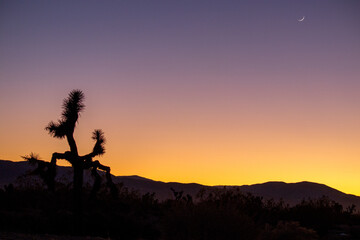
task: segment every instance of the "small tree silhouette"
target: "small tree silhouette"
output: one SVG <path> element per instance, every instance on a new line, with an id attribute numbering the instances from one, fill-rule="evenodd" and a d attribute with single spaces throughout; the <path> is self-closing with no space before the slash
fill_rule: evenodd
<path id="1" fill-rule="evenodd" d="M 34 153 L 29 154 L 31 155 L 24 156 L 22 157 L 26 160 L 32 165 L 36 165 L 37 167 L 36 169 L 32 171 L 29 175 L 39 175 L 47 186 L 49 190 L 53 192 L 55 190 L 55 186 L 56 166 L 56 162 L 52 161 L 48 162 L 41 160 L 40 159 L 39 155 L 38 155 Z"/>
<path id="2" fill-rule="evenodd" d="M 72 90 L 66 99 L 64 99 L 62 107 L 63 111 L 60 119 L 56 122 L 51 121 L 45 129 L 49 132 L 49 134 L 56 138 L 62 139 L 66 138 L 69 144 L 70 150 L 63 153 L 53 152 L 51 162 L 46 162 L 39 159 L 38 155 L 32 153 L 22 158 L 28 160 L 30 164 L 37 165 L 37 167 L 33 172 L 33 174 L 38 174 L 44 181 L 50 191 L 54 191 L 55 187 L 56 163 L 59 159 L 67 160 L 72 166 L 74 174 L 73 177 L 74 203 L 74 211 L 77 216 L 81 218 L 82 208 L 82 198 L 83 176 L 85 169 L 90 169 L 95 179 L 92 191 L 90 196 L 94 197 L 99 189 L 101 184 L 101 178 L 97 170 L 99 169 L 105 171 L 106 173 L 107 184 L 113 195 L 117 194 L 116 188 L 111 180 L 110 167 L 102 165 L 99 161 L 93 159 L 94 157 L 102 155 L 106 152 L 104 147 L 105 141 L 104 133 L 99 128 L 93 131 L 92 139 L 95 140 L 95 144 L 91 153 L 81 156 L 79 155 L 75 139 L 73 134 L 80 114 L 85 109 L 84 100 L 84 93 L 80 90 Z"/>

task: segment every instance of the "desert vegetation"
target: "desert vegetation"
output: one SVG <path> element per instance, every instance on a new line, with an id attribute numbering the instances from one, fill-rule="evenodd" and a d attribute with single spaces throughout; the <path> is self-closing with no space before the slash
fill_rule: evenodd
<path id="1" fill-rule="evenodd" d="M 171 199 L 161 202 L 156 199 L 156 195 L 151 193 L 141 195 L 118 184 L 118 198 L 113 198 L 109 189 L 102 187 L 97 198 L 90 198 L 92 189 L 87 187 L 83 189 L 84 198 L 83 203 L 83 227 L 80 235 L 116 239 L 308 239 L 360 239 L 360 215 L 351 208 L 344 209 L 341 205 L 325 197 L 312 200 L 305 200 L 299 204 L 291 207 L 280 201 L 267 200 L 242 192 L 237 189 L 217 189 L 200 191 L 198 195 L 193 198 L 175 196 Z M 0 232 L 18 232 L 30 234 L 39 234 L 43 233 L 59 235 L 69 235 L 80 234 L 73 229 L 72 194 L 70 187 L 58 185 L 56 192 L 50 192 L 46 189 L 38 186 L 30 188 L 13 188 L 8 186 L 5 190 L 0 191 Z"/>

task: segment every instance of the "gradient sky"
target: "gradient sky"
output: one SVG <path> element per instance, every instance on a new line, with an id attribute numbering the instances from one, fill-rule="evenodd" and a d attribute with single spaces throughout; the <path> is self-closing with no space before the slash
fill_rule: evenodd
<path id="1" fill-rule="evenodd" d="M 323 183 L 347 193 L 360 194 L 360 1 L 293 1 L 289 0 L 279 1 L 200 1 L 164 1 L 32 1 L 2 0 L 0 7 L 0 159 L 20 161 L 20 156 L 34 152 L 49 161 L 52 153 L 68 151 L 66 141 L 52 138 L 44 129 L 48 122 L 59 119 L 62 101 L 72 89 L 84 90 L 86 109 L 82 114 L 75 134 L 81 155 L 92 150 L 91 131 L 97 128 L 103 129 L 107 140 L 107 153 L 99 159 L 103 164 L 110 165 L 115 175 L 139 175 L 161 181 L 195 182 L 211 185 L 238 185 L 272 181 L 296 182 L 305 180 Z M 303 23 L 297 20 L 305 16 Z"/>

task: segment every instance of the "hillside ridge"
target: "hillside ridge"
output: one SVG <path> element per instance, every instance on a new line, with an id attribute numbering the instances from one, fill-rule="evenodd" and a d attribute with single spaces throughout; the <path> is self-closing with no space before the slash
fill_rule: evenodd
<path id="1" fill-rule="evenodd" d="M 113 176 L 113 182 L 117 184 L 121 184 L 131 190 L 135 190 L 141 194 L 150 193 L 154 192 L 159 200 L 163 200 L 173 198 L 173 194 L 171 188 L 177 191 L 184 191 L 185 196 L 187 194 L 194 196 L 202 189 L 208 190 L 218 188 L 237 188 L 244 192 L 248 192 L 254 195 L 262 197 L 266 199 L 282 200 L 286 203 L 293 205 L 299 203 L 303 200 L 320 198 L 326 196 L 346 207 L 353 204 L 360 207 L 360 197 L 351 194 L 347 194 L 324 184 L 305 181 L 293 183 L 288 183 L 281 181 L 269 181 L 269 182 L 238 186 L 234 185 L 225 185 L 209 186 L 196 183 L 189 183 L 169 182 L 157 181 L 136 175 L 122 176 Z M 4 185 L 12 183 L 16 185 L 19 177 L 31 171 L 33 167 L 25 161 L 16 162 L 8 160 L 0 160 L 0 188 L 4 188 Z M 72 182 L 72 167 L 57 166 L 57 175 L 56 180 L 68 184 Z M 84 173 L 84 182 L 92 186 L 92 180 L 90 173 Z"/>

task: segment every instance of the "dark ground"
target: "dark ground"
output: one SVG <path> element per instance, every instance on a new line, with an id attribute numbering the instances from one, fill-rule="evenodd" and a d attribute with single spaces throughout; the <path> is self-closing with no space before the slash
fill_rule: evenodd
<path id="1" fill-rule="evenodd" d="M 129 190 L 118 184 L 119 194 L 117 198 L 113 198 L 106 188 L 100 191 L 96 199 L 89 199 L 89 190 L 84 189 L 82 224 L 75 223 L 74 218 L 72 200 L 72 190 L 67 186 L 58 186 L 56 192 L 52 193 L 40 187 L 30 189 L 8 187 L 0 192 L 0 239 L 61 239 L 135 239 L 216 239 L 271 240 L 280 239 L 305 240 L 318 239 L 324 240 L 341 239 L 360 239 L 360 216 L 354 208 L 346 208 L 326 197 L 312 200 L 307 200 L 294 206 L 287 205 L 283 202 L 267 200 L 242 192 L 238 189 L 205 189 L 192 198 L 185 193 L 175 192 L 173 198 L 165 201 L 159 202 L 154 194 L 140 194 Z"/>

